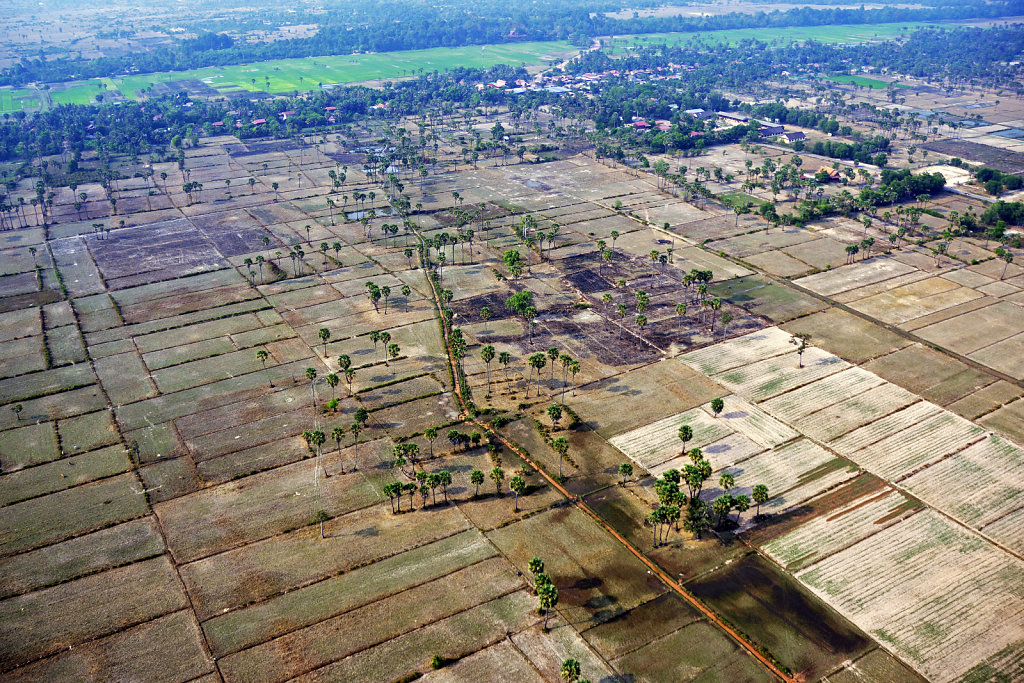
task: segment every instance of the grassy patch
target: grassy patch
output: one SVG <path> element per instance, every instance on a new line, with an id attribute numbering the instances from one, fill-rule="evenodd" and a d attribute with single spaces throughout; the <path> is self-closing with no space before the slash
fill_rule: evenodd
<path id="1" fill-rule="evenodd" d="M 863 76 L 843 74 L 827 76 L 827 80 L 842 84 L 850 84 L 873 89 L 884 89 L 890 86 L 888 82 Z M 893 84 L 898 88 L 907 88 L 908 86 L 897 84 Z"/>

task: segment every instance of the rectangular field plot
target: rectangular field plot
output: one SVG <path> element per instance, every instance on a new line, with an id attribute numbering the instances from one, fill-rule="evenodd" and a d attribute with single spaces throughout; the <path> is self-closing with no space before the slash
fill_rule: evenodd
<path id="1" fill-rule="evenodd" d="M 856 367 L 853 367 L 764 402 L 761 407 L 779 419 L 792 423 L 815 412 L 836 404 L 879 385 L 885 381 L 876 375 Z"/>
<path id="2" fill-rule="evenodd" d="M 884 383 L 830 406 L 826 407 L 803 418 L 795 420 L 791 423 L 802 433 L 821 442 L 829 442 L 851 431 L 919 401 L 917 396 L 893 384 Z"/>
<path id="3" fill-rule="evenodd" d="M 704 447 L 729 435 L 734 431 L 723 421 L 714 419 L 704 410 L 698 408 L 660 420 L 651 424 L 611 438 L 609 442 L 647 470 L 678 455 L 684 446 L 678 437 L 678 431 L 681 426 L 688 425 L 692 428 L 695 438 L 686 445 L 687 449 Z"/>
<path id="4" fill-rule="evenodd" d="M 922 401 L 868 424 L 833 441 L 829 445 L 844 455 L 850 455 L 889 436 L 942 413 L 942 409 L 930 403 Z"/>
<path id="5" fill-rule="evenodd" d="M 789 427 L 775 419 L 764 411 L 735 396 L 728 396 L 723 399 L 724 405 L 723 412 L 714 419 L 722 422 L 733 431 L 739 433 L 765 448 L 775 447 L 796 438 L 799 434 Z M 710 407 L 706 403 L 704 410 L 709 411 Z"/>
<path id="6" fill-rule="evenodd" d="M 896 433 L 890 432 L 887 437 L 849 454 L 850 458 L 866 469 L 889 480 L 897 480 L 930 463 L 935 462 L 983 438 L 985 430 L 947 411 L 941 411 L 929 417 L 915 421 Z"/>
<path id="7" fill-rule="evenodd" d="M 753 485 L 762 484 L 767 486 L 772 497 L 764 508 L 774 512 L 790 508 L 856 475 L 856 469 L 814 443 L 802 439 L 791 444 L 755 456 L 727 470 L 734 475 L 736 482 L 736 492 L 750 495 Z M 706 497 L 717 497 L 722 491 L 711 487 Z M 748 520 L 754 517 L 754 509 L 745 514 Z"/>
<path id="8" fill-rule="evenodd" d="M 714 442 L 701 447 L 704 456 L 710 463 L 714 471 L 731 466 L 765 450 L 763 446 L 752 441 L 741 433 L 732 433 Z M 686 464 L 693 464 L 687 453 L 680 454 L 651 468 L 648 472 L 655 477 L 659 477 L 666 471 L 673 468 L 682 471 Z"/>
<path id="9" fill-rule="evenodd" d="M 263 681 L 281 681 L 323 666 L 422 626 L 448 617 L 458 612 L 522 589 L 524 583 L 501 558 L 491 558 L 466 568 L 460 569 L 351 611 L 293 632 L 247 651 L 227 656 L 220 661 L 227 680 Z"/>
<path id="10" fill-rule="evenodd" d="M 734 392 L 750 400 L 759 402 L 822 378 L 849 368 L 850 364 L 833 355 L 809 346 L 803 355 L 803 367 L 799 367 L 798 353 L 793 351 L 714 375 L 713 378 Z"/>
<path id="11" fill-rule="evenodd" d="M 937 508 L 976 528 L 992 523 L 1004 515 L 1024 506 L 1024 450 L 997 436 L 990 436 L 960 452 L 924 469 L 905 480 L 903 484 L 910 492 Z M 1019 528 L 1017 546 L 1024 538 L 1024 528 Z"/>
<path id="12" fill-rule="evenodd" d="M 187 602 L 167 557 L 158 557 L 2 601 L 0 608 L 0 672 L 78 643 L 115 632 L 127 626 L 143 622 L 186 606 Z"/>
<path id="13" fill-rule="evenodd" d="M 198 617 L 203 621 L 228 608 L 248 604 L 327 577 L 357 565 L 447 536 L 470 527 L 469 521 L 453 507 L 436 509 L 429 514 L 396 516 L 385 510 L 385 506 L 378 505 L 354 512 L 327 523 L 328 539 L 321 539 L 315 526 L 304 526 L 296 530 L 205 558 L 181 567 L 181 574 L 191 594 Z M 389 538 L 387 547 L 381 546 L 380 537 Z"/>
<path id="14" fill-rule="evenodd" d="M 156 505 L 155 510 L 165 529 L 169 548 L 179 562 L 188 562 L 204 556 L 307 524 L 311 516 L 310 503 L 306 496 L 297 496 L 296 492 L 311 486 L 314 478 L 322 475 L 315 460 L 309 459 L 235 482 L 228 483 Z M 379 495 L 369 480 L 361 476 L 339 476 L 319 479 L 317 485 L 321 492 L 318 507 L 334 517 L 377 501 Z"/>
<path id="15" fill-rule="evenodd" d="M 0 529 L 6 530 L 0 537 L 0 556 L 45 545 L 118 522 L 142 516 L 147 512 L 146 501 L 134 477 L 130 473 L 118 476 L 0 508 Z M 74 510 L 73 516 L 66 513 L 70 510 Z"/>
<path id="16" fill-rule="evenodd" d="M 853 622 L 882 642 L 931 681 L 952 681 L 961 678 L 973 664 L 1013 647 L 1022 647 L 1021 619 L 1024 614 L 1024 563 L 953 524 L 937 513 L 926 509 L 797 573 L 797 578 Z M 990 673 L 1004 673 L 1012 679 L 1012 671 Z"/>
<path id="17" fill-rule="evenodd" d="M 733 339 L 685 354 L 679 357 L 686 364 L 707 375 L 712 375 L 768 358 L 790 352 L 794 349 L 789 342 L 791 335 L 776 327 L 770 327 Z"/>
<path id="18" fill-rule="evenodd" d="M 41 549 L 0 560 L 0 598 L 67 581 L 108 568 L 120 566 L 161 554 L 164 550 L 164 544 L 155 523 L 155 519 L 151 516 L 108 528 Z"/>
<path id="19" fill-rule="evenodd" d="M 892 259 L 884 258 L 876 258 L 869 261 L 864 261 L 798 279 L 795 283 L 821 295 L 829 296 L 914 272 L 915 268 Z"/>
<path id="20" fill-rule="evenodd" d="M 506 638 L 508 633 L 520 631 L 542 619 L 536 613 L 536 597 L 523 590 L 494 599 L 402 635 L 296 678 L 299 682 L 316 681 L 390 681 L 401 679 L 413 672 L 420 671 L 434 654 L 450 658 L 456 658 L 467 652 L 472 652 Z"/>
<path id="21" fill-rule="evenodd" d="M 495 556 L 496 552 L 479 531 L 472 529 L 425 545 L 352 571 L 216 617 L 203 624 L 214 653 L 219 656 L 246 648 L 367 604 Z"/>
<path id="22" fill-rule="evenodd" d="M 983 532 L 988 536 L 998 541 L 1017 553 L 1024 553 L 1024 535 L 1020 532 L 1024 525 L 1024 507 L 1012 512 L 984 527 Z"/>
<path id="23" fill-rule="evenodd" d="M 762 550 L 789 570 L 795 570 L 813 563 L 853 543 L 863 539 L 881 530 L 889 523 L 896 523 L 907 509 L 908 501 L 901 493 L 886 489 L 882 493 L 872 492 L 858 498 L 830 512 L 816 517 L 778 538 L 763 544 Z"/>
<path id="24" fill-rule="evenodd" d="M 210 680 L 197 678 L 213 669 L 213 664 L 203 651 L 201 631 L 189 611 L 181 610 L 98 640 L 80 644 L 13 672 L 8 680 L 23 681 L 88 680 L 101 672 L 106 680 L 154 680 L 154 663 L 159 663 L 160 678 L 164 680 Z"/>

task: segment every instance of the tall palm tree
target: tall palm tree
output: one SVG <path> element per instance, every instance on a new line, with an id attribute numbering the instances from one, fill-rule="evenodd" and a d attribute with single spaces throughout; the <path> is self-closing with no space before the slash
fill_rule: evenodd
<path id="1" fill-rule="evenodd" d="M 509 366 L 512 360 L 512 356 L 510 352 L 504 351 L 499 354 L 498 359 L 499 363 L 503 366 L 503 371 L 506 381 L 508 393 L 511 393 L 511 388 L 508 373 Z"/>
<path id="2" fill-rule="evenodd" d="M 315 368 L 310 367 L 305 370 L 305 374 L 306 378 L 310 381 L 312 398 L 314 408 L 316 405 L 315 380 L 317 376 L 317 372 Z"/>
<path id="3" fill-rule="evenodd" d="M 490 385 L 489 364 L 495 357 L 495 348 L 491 345 L 485 345 L 481 350 L 481 358 L 485 363 L 487 382 L 487 394 L 490 395 Z"/>
<path id="4" fill-rule="evenodd" d="M 266 369 L 266 362 L 269 358 L 269 354 L 266 350 L 262 348 L 256 351 L 256 357 L 261 363 L 265 372 Z M 270 387 L 273 388 L 274 387 L 273 382 L 271 377 L 270 382 Z"/>
<path id="5" fill-rule="evenodd" d="M 345 434 L 345 428 L 337 426 L 332 429 L 331 438 L 336 441 L 339 457 L 340 473 L 344 474 L 343 462 L 341 458 L 341 443 Z"/>

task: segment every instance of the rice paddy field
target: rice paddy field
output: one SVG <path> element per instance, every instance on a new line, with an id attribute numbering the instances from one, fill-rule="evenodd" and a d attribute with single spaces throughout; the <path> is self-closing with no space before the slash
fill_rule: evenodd
<path id="1" fill-rule="evenodd" d="M 168 680 L 499 680 L 558 680 L 561 660 L 576 657 L 590 680 L 778 680 L 772 669 L 809 680 L 945 681 L 1020 673 L 1023 559 L 1024 451 L 1016 418 L 1024 391 L 1016 374 L 1021 273 L 1013 265 L 1002 279 L 989 261 L 936 264 L 924 247 L 910 246 L 847 264 L 843 247 L 864 231 L 839 219 L 776 230 L 713 201 L 698 207 L 640 174 L 568 149 L 552 161 L 484 159 L 406 186 L 418 206 L 409 233 L 386 237 L 387 214 L 361 221 L 327 209 L 331 168 L 349 166 L 341 193 L 383 192 L 363 171 L 360 147 L 384 134 L 383 127 L 355 127 L 358 144 L 318 136 L 305 142 L 207 137 L 185 150 L 192 176 L 207 184 L 192 200 L 174 186 L 126 179 L 119 185 L 116 217 L 99 185 L 83 184 L 88 199 L 77 209 L 59 193 L 50 223 L 0 232 L 0 662 L 0 676 L 22 680 L 96 675 L 135 680 L 157 670 Z M 685 423 L 714 470 L 699 496 L 736 495 L 766 484 L 769 499 L 698 535 L 644 524 L 656 502 L 655 477 L 689 463 L 677 433 Z M 442 282 L 467 345 L 463 386 L 481 411 L 476 420 L 455 391 L 433 290 L 413 245 L 460 229 L 455 196 L 475 213 L 473 239 L 447 242 Z M 708 289 L 731 319 L 711 325 L 681 276 L 694 268 L 713 271 Z M 560 229 L 543 254 L 520 243 L 512 227 L 525 212 Z M 528 563 L 541 557 L 561 597 L 548 615 L 539 610 Z M 532 326 L 504 305 L 515 292 L 530 291 L 537 313 Z M 501 255 L 515 247 L 530 266 L 518 279 L 507 275 Z M 453 123 L 461 135 L 508 118 L 494 114 Z M 708 152 L 739 173 L 745 156 L 738 147 Z M 638 289 L 649 295 L 644 326 L 631 314 Z M 438 145 L 443 161 L 461 159 L 457 136 Z M 390 288 L 386 306 L 367 297 L 368 283 Z M 320 429 L 326 438 L 320 453 L 302 435 Z M 416 473 L 445 474 L 422 490 Z M 812 335 L 802 355 L 793 342 L 795 332 Z M 555 349 L 537 371 L 526 359 Z M 613 251 L 610 262 L 598 258 L 598 239 Z M 177 164 L 157 162 L 154 171 L 178 174 Z M 569 442 L 564 459 L 553 447 L 558 436 Z M 672 255 L 653 269 L 651 250 Z M 375 331 L 400 347 L 390 356 Z M 572 408 L 553 421 L 551 404 Z"/>
<path id="2" fill-rule="evenodd" d="M 334 55 L 295 59 L 271 60 L 258 63 L 161 73 L 122 76 L 53 85 L 48 92 L 49 101 L 55 104 L 86 104 L 95 102 L 97 93 L 110 98 L 139 99 L 151 89 L 155 92 L 168 87 L 188 88 L 202 85 L 213 93 L 263 92 L 273 94 L 318 90 L 324 85 L 393 79 L 459 67 L 486 68 L 499 64 L 537 66 L 564 59 L 579 51 L 567 42 L 547 41 L 402 51 L 385 53 Z M 40 105 L 31 90 L 0 89 L 0 113 L 35 108 Z"/>
<path id="3" fill-rule="evenodd" d="M 916 29 L 943 25 L 935 22 L 902 22 L 904 23 L 839 25 L 804 27 L 789 27 L 746 29 L 732 29 L 691 33 L 659 33 L 612 37 L 608 39 L 613 47 L 620 48 L 628 45 L 649 44 L 683 44 L 699 40 L 707 42 L 736 43 L 745 40 L 755 40 L 785 43 L 811 40 L 828 43 L 845 44 L 879 41 L 897 38 Z"/>
<path id="4" fill-rule="evenodd" d="M 889 86 L 889 82 L 863 76 L 842 74 L 840 75 L 831 75 L 826 78 L 833 82 L 843 84 L 854 85 L 865 88 L 878 89 L 884 89 Z M 897 83 L 895 87 L 906 87 Z"/>

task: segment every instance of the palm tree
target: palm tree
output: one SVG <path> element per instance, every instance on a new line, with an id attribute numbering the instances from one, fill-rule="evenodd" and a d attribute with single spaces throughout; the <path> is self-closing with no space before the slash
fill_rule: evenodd
<path id="1" fill-rule="evenodd" d="M 324 347 L 324 354 L 325 360 L 327 357 L 327 344 L 331 336 L 331 331 L 327 328 L 320 328 L 318 332 L 318 336 L 319 340 L 323 343 Z"/>
<path id="2" fill-rule="evenodd" d="M 428 440 L 430 448 L 430 456 L 433 457 L 432 445 L 434 441 L 438 435 L 438 430 L 435 426 L 430 428 L 428 428 L 424 431 L 424 435 Z"/>
<path id="3" fill-rule="evenodd" d="M 357 457 L 357 451 L 359 434 L 362 430 L 362 426 L 359 421 L 355 421 L 349 428 L 349 430 L 352 434 L 354 439 L 353 466 L 353 470 L 357 469 L 356 461 Z"/>
<path id="4" fill-rule="evenodd" d="M 581 667 L 579 662 L 575 659 L 570 658 L 565 660 L 562 664 L 560 671 L 561 678 L 568 683 L 576 683 L 579 681 L 581 674 Z"/>
<path id="5" fill-rule="evenodd" d="M 769 492 L 767 486 L 763 484 L 758 484 L 753 487 L 752 494 L 753 499 L 757 505 L 755 516 L 755 518 L 760 517 L 759 510 L 760 504 L 767 502 L 769 498 Z"/>
<path id="6" fill-rule="evenodd" d="M 313 402 L 313 406 L 316 407 L 315 380 L 317 376 L 317 372 L 315 368 L 310 367 L 305 370 L 305 374 L 306 378 L 310 381 L 311 387 L 311 391 Z"/>
<path id="7" fill-rule="evenodd" d="M 791 344 L 797 347 L 798 359 L 798 368 L 802 368 L 802 356 L 806 349 L 810 338 L 810 335 L 806 333 L 797 333 L 789 340 Z"/>
<path id="8" fill-rule="evenodd" d="M 400 346 L 396 343 L 392 343 L 387 346 L 387 354 L 392 360 L 396 360 L 400 354 Z M 393 366 L 393 375 L 395 374 L 396 370 Z"/>
<path id="9" fill-rule="evenodd" d="M 256 353 L 256 357 L 261 363 L 265 372 L 266 369 L 266 362 L 269 358 L 269 354 L 266 350 L 261 348 Z M 273 382 L 271 377 L 270 382 L 270 387 L 273 388 L 274 387 Z"/>
<path id="10" fill-rule="evenodd" d="M 504 351 L 499 354 L 498 359 L 499 363 L 503 366 L 503 371 L 506 381 L 508 393 L 511 393 L 510 381 L 508 375 L 508 369 L 513 357 L 510 352 Z"/>
<path id="11" fill-rule="evenodd" d="M 445 503 L 448 504 L 447 495 L 447 485 L 452 484 L 452 474 L 447 470 L 442 470 L 437 473 L 439 483 L 442 487 Z"/>
<path id="12" fill-rule="evenodd" d="M 344 474 L 343 462 L 341 458 L 341 442 L 344 438 L 345 432 L 344 427 L 337 426 L 332 429 L 331 438 L 336 441 L 339 457 L 339 464 L 341 468 L 340 473 Z"/>
<path id="13" fill-rule="evenodd" d="M 530 356 L 529 361 L 528 360 L 530 367 L 538 374 L 537 387 L 537 395 L 540 396 L 540 373 L 547 363 L 547 359 L 544 353 L 537 353 Z"/>
<path id="14" fill-rule="evenodd" d="M 326 434 L 321 430 L 315 430 L 310 433 L 309 442 L 315 449 L 315 451 L 318 461 L 323 469 L 324 475 L 325 477 L 329 477 L 323 457 L 322 448 L 326 441 Z"/>
<path id="15" fill-rule="evenodd" d="M 490 479 L 494 482 L 496 489 L 496 493 L 500 496 L 502 482 L 504 481 L 505 475 L 504 470 L 499 467 L 494 467 L 490 473 Z"/>
<path id="16" fill-rule="evenodd" d="M 320 538 L 325 540 L 324 523 L 330 519 L 330 518 L 327 512 L 323 510 L 318 510 L 313 518 L 313 522 L 319 524 Z"/>
<path id="17" fill-rule="evenodd" d="M 329 373 L 325 379 L 327 384 L 331 387 L 332 391 L 332 401 L 335 397 L 335 389 L 340 381 L 338 375 L 334 373 Z"/>
<path id="18" fill-rule="evenodd" d="M 551 376 L 550 381 L 553 382 L 553 375 L 555 368 L 555 363 L 559 357 L 559 350 L 555 347 L 550 347 L 547 351 L 547 356 L 551 362 Z"/>
<path id="19" fill-rule="evenodd" d="M 550 609 L 554 608 L 558 602 L 558 590 L 552 583 L 545 583 L 538 588 L 538 597 L 540 606 L 545 612 L 545 618 L 543 627 L 546 631 L 548 627 L 548 620 Z"/>
<path id="20" fill-rule="evenodd" d="M 512 477 L 509 483 L 509 488 L 514 494 L 514 512 L 518 512 L 518 496 L 525 490 L 526 486 L 525 478 L 517 475 Z"/>
<path id="21" fill-rule="evenodd" d="M 486 345 L 480 350 L 481 358 L 485 363 L 487 382 L 487 394 L 490 395 L 490 387 L 489 364 L 495 357 L 495 348 L 491 345 Z"/>
<path id="22" fill-rule="evenodd" d="M 475 499 L 479 493 L 479 486 L 485 481 L 485 477 L 483 472 L 478 469 L 474 469 L 470 474 L 470 482 L 476 486 L 473 496 Z"/>
<path id="23" fill-rule="evenodd" d="M 376 353 L 377 344 L 380 340 L 381 336 L 380 332 L 376 330 L 373 330 L 369 333 L 369 337 L 374 346 L 374 363 L 376 363 Z"/>
<path id="24" fill-rule="evenodd" d="M 633 474 L 633 468 L 632 464 L 628 463 L 621 463 L 618 469 L 618 473 L 622 476 L 622 480 L 621 484 L 625 486 L 627 478 Z"/>
<path id="25" fill-rule="evenodd" d="M 559 480 L 563 480 L 562 467 L 562 462 L 568 453 L 569 443 L 565 437 L 558 437 L 552 441 L 552 448 L 559 454 L 559 462 L 558 460 L 559 467 L 558 476 Z"/>

